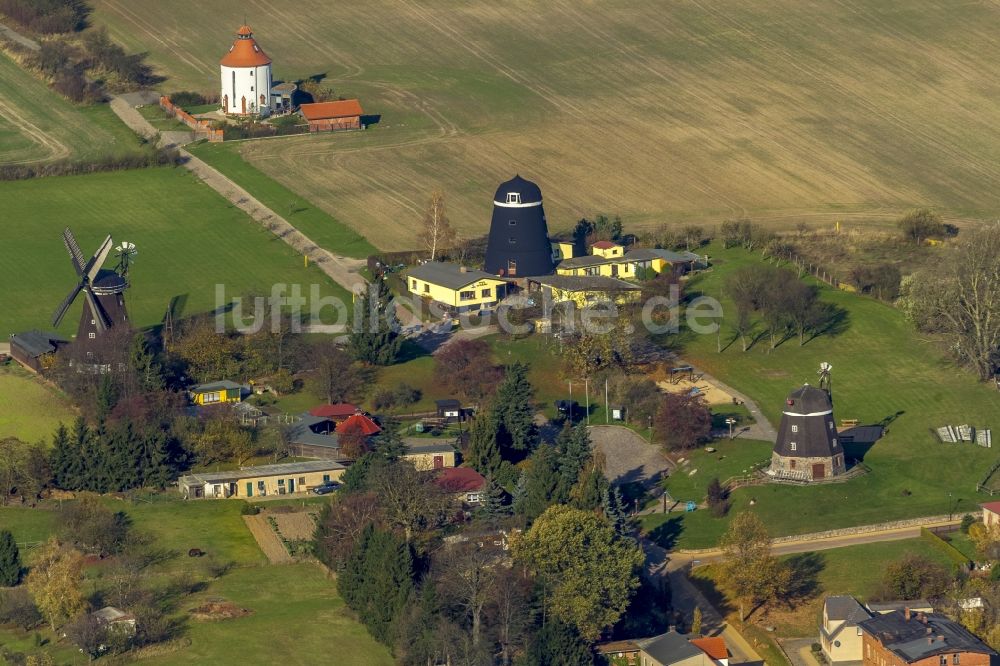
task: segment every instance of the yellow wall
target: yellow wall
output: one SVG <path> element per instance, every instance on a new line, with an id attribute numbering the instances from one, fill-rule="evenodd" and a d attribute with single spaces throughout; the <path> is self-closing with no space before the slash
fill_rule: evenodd
<path id="1" fill-rule="evenodd" d="M 450 468 L 455 466 L 455 454 L 453 450 L 446 452 L 429 452 L 407 453 L 402 457 L 412 463 L 418 471 L 424 471 L 434 469 L 433 461 L 436 456 L 442 456 L 443 462 L 445 468 Z"/>
<path id="2" fill-rule="evenodd" d="M 623 257 L 617 260 L 610 260 L 606 263 L 585 267 L 567 267 L 557 266 L 557 274 L 582 276 L 587 275 L 599 275 L 609 277 L 615 277 L 628 279 L 636 276 L 637 261 Z M 648 260 L 651 268 L 658 274 L 665 269 L 672 270 L 671 264 L 662 258 Z M 614 273 L 613 266 L 617 266 L 618 274 Z"/>
<path id="3" fill-rule="evenodd" d="M 193 394 L 193 403 L 200 405 L 206 405 L 228 403 L 236 403 L 241 401 L 240 391 L 236 389 L 228 390 L 223 390 L 200 393 Z M 218 396 L 218 400 L 209 400 L 209 396 Z"/>
<path id="4" fill-rule="evenodd" d="M 588 290 L 572 291 L 551 287 L 553 303 L 559 303 L 572 301 L 579 307 L 585 307 L 600 302 L 612 301 L 618 305 L 622 305 L 639 301 L 641 297 L 641 292 L 636 290 L 609 292 L 597 290 Z"/>
<path id="5" fill-rule="evenodd" d="M 412 277 L 407 276 L 407 285 L 409 292 L 422 297 L 427 297 L 444 304 L 455 307 L 464 307 L 478 305 L 490 304 L 497 301 L 497 286 L 506 285 L 505 281 L 488 279 L 479 280 L 457 290 L 434 284 Z M 474 291 L 474 298 L 467 300 L 462 300 L 459 293 L 463 291 Z M 488 295 L 483 295 L 483 290 L 489 290 Z"/>
<path id="6" fill-rule="evenodd" d="M 599 248 L 592 245 L 592 255 L 608 258 L 616 258 L 623 257 L 624 253 L 624 248 L 617 244 L 609 248 Z"/>
<path id="7" fill-rule="evenodd" d="M 609 277 L 630 278 L 635 277 L 635 262 L 622 260 L 618 261 L 610 261 L 606 263 L 593 266 L 583 267 L 557 267 L 557 274 L 562 275 L 573 275 L 577 276 L 596 275 Z M 617 267 L 617 275 L 614 271 L 613 265 Z"/>
<path id="8" fill-rule="evenodd" d="M 323 484 L 325 474 L 332 481 L 339 481 L 345 470 L 340 468 L 326 471 L 308 472 L 300 472 L 269 476 L 262 476 L 239 479 L 236 484 L 236 492 L 235 497 L 248 497 L 246 483 L 253 483 L 253 490 L 252 497 L 267 496 L 282 494 L 281 487 L 285 488 L 284 493 L 288 494 L 289 479 L 294 479 L 295 485 L 295 493 L 305 492 L 312 488 Z M 266 494 L 259 491 L 259 485 L 263 481 Z M 284 480 L 284 486 L 278 484 L 279 479 Z"/>
<path id="9" fill-rule="evenodd" d="M 557 242 L 559 241 L 551 243 L 554 259 L 561 260 L 573 258 L 574 254 L 574 244 L 571 242 Z"/>

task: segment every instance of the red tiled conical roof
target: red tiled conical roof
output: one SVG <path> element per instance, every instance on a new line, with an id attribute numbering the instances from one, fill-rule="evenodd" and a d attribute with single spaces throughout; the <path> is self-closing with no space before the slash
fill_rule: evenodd
<path id="1" fill-rule="evenodd" d="M 266 65 L 272 62 L 265 52 L 259 47 L 253 37 L 252 29 L 247 25 L 242 25 L 237 33 L 237 37 L 229 51 L 219 62 L 223 66 L 240 68 L 244 67 L 254 67 Z"/>

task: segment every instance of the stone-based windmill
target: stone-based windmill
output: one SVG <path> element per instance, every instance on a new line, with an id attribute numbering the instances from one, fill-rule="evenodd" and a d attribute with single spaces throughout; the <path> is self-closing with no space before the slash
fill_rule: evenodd
<path id="1" fill-rule="evenodd" d="M 127 257 L 122 256 L 123 250 L 119 249 L 119 270 L 104 269 L 103 265 L 114 247 L 112 237 L 108 235 L 90 259 L 86 260 L 71 230 L 67 227 L 63 232 L 63 240 L 78 278 L 77 283 L 55 312 L 52 319 L 52 327 L 57 327 L 80 292 L 84 293 L 86 301 L 81 317 L 76 340 L 85 344 L 94 342 L 110 329 L 118 325 L 127 325 L 128 321 L 123 294 L 129 285 L 126 276 L 129 263 L 136 251 L 132 243 L 124 243 L 118 248 L 126 248 Z"/>

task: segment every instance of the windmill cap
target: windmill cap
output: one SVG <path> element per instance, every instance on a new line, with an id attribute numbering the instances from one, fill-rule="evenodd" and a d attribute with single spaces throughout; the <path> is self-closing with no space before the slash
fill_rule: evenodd
<path id="1" fill-rule="evenodd" d="M 520 195 L 520 201 L 523 203 L 535 203 L 543 201 L 541 191 L 538 185 L 515 174 L 513 178 L 500 184 L 494 196 L 494 201 L 499 202 L 506 202 L 508 193 L 516 193 Z"/>
<path id="2" fill-rule="evenodd" d="M 829 396 L 827 392 L 821 389 L 805 384 L 800 388 L 790 393 L 786 401 L 786 405 L 796 407 L 795 412 L 802 414 L 810 414 L 828 411 L 832 408 Z"/>

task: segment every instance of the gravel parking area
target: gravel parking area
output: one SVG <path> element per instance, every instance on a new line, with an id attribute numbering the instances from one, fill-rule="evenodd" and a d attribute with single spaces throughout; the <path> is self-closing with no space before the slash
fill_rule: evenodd
<path id="1" fill-rule="evenodd" d="M 611 483 L 620 484 L 635 482 L 652 482 L 660 478 L 663 472 L 670 468 L 670 463 L 657 446 L 649 443 L 634 431 L 622 426 L 590 426 L 589 431 L 595 449 L 601 451 L 605 458 L 605 475 Z"/>

